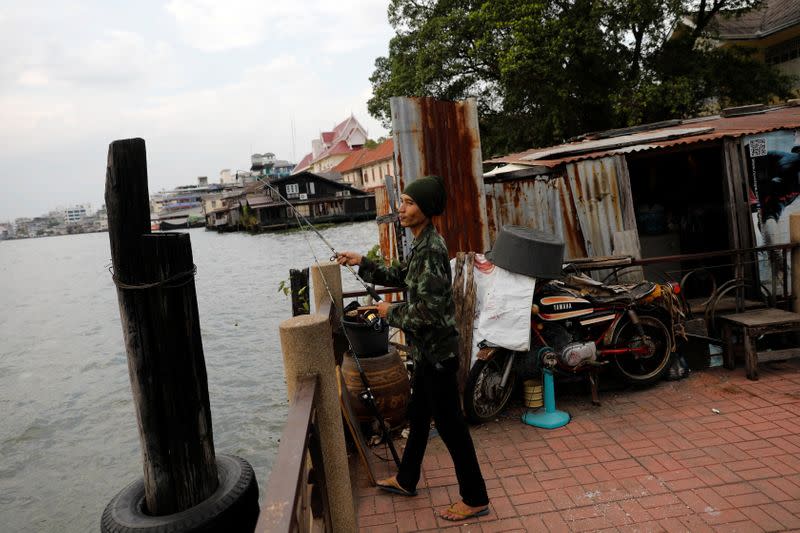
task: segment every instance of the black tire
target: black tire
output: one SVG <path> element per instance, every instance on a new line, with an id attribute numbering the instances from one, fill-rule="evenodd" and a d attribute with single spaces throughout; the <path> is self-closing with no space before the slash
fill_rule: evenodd
<path id="1" fill-rule="evenodd" d="M 619 355 L 614 358 L 615 368 L 622 378 L 629 383 L 639 385 L 649 385 L 659 381 L 668 370 L 672 351 L 672 338 L 668 329 L 660 319 L 653 316 L 640 315 L 639 320 L 645 335 L 643 339 L 634 324 L 629 321 L 625 322 L 617 332 L 615 346 L 620 347 L 641 347 L 643 342 L 649 349 L 648 355 L 642 356 L 637 356 L 633 354 Z"/>
<path id="2" fill-rule="evenodd" d="M 217 455 L 216 459 L 219 481 L 218 489 L 208 498 L 196 506 L 181 512 L 162 516 L 151 516 L 144 513 L 144 479 L 137 480 L 120 491 L 109 503 L 104 510 L 101 521 L 101 531 L 112 533 L 210 532 L 215 531 L 235 532 L 254 531 L 259 512 L 258 499 L 258 487 L 252 466 L 244 459 L 231 455 Z"/>
<path id="3" fill-rule="evenodd" d="M 464 388 L 464 409 L 468 420 L 474 423 L 484 423 L 492 420 L 503 411 L 511 395 L 516 377 L 512 367 L 505 389 L 500 387 L 503 371 L 508 355 L 492 357 L 489 361 L 477 360 L 470 371 Z"/>

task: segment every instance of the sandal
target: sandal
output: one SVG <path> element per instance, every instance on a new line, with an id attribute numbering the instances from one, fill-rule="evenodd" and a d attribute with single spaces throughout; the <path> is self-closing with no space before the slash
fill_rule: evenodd
<path id="1" fill-rule="evenodd" d="M 395 476 L 383 479 L 376 482 L 376 486 L 380 489 L 389 492 L 405 496 L 410 497 L 416 496 L 417 492 L 416 490 L 411 491 L 407 490 L 400 485 Z"/>
<path id="2" fill-rule="evenodd" d="M 488 515 L 489 513 L 489 507 L 487 506 L 480 508 L 472 508 L 474 509 L 467 512 L 455 510 L 457 503 L 453 503 L 444 513 L 439 512 L 439 516 L 443 519 L 449 521 L 461 521 Z M 444 515 L 448 513 L 455 516 L 453 517 Z"/>

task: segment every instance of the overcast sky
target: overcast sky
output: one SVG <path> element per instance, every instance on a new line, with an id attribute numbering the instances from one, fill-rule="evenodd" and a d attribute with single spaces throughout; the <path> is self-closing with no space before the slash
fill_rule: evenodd
<path id="1" fill-rule="evenodd" d="M 249 169 L 251 152 L 271 152 L 281 159 L 298 160 L 310 150 L 310 140 L 353 113 L 375 139 L 387 132 L 366 113 L 366 102 L 371 93 L 369 79 L 376 57 L 386 55 L 392 31 L 386 16 L 387 0 L 85 0 L 80 2 L 0 0 L 0 221 L 42 214 L 56 207 L 90 202 L 95 209 L 103 203 L 106 157 L 111 140 L 142 136 L 147 144 L 150 192 L 194 182 L 202 174 L 217 182 L 221 168 Z"/>

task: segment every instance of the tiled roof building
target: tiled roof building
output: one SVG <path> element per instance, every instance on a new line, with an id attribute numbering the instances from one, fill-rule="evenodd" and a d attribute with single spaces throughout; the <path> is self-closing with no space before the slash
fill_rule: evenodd
<path id="1" fill-rule="evenodd" d="M 329 171 L 339 164 L 351 153 L 362 148 L 367 139 L 367 131 L 353 115 L 352 115 L 334 127 L 332 131 L 322 132 L 318 138 L 312 141 L 312 151 L 303 157 L 292 173 L 296 174 L 305 170 L 319 173 Z"/>
<path id="2" fill-rule="evenodd" d="M 721 47 L 738 46 L 753 49 L 755 57 L 775 67 L 785 74 L 800 77 L 800 0 L 764 0 L 758 8 L 743 13 L 735 11 L 720 11 L 711 22 L 709 28 L 715 36 L 715 44 Z M 675 30 L 675 36 L 688 29 L 694 28 L 693 16 L 689 15 L 683 19 Z M 800 94 L 800 83 L 795 81 L 795 90 Z"/>
<path id="3" fill-rule="evenodd" d="M 393 140 L 389 138 L 376 147 L 371 149 L 363 148 L 350 154 L 335 167 L 333 171 L 341 173 L 343 181 L 361 189 L 370 190 L 384 185 L 384 179 L 386 175 L 394 176 L 393 156 L 394 152 Z"/>

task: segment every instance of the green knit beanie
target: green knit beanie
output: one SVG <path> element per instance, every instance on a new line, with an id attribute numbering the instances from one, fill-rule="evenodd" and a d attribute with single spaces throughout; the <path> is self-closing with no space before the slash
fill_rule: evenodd
<path id="1" fill-rule="evenodd" d="M 405 187 L 403 193 L 409 196 L 415 201 L 422 211 L 428 218 L 442 214 L 446 203 L 446 191 L 443 178 L 439 176 L 431 175 L 417 179 Z"/>

